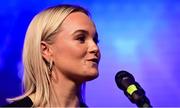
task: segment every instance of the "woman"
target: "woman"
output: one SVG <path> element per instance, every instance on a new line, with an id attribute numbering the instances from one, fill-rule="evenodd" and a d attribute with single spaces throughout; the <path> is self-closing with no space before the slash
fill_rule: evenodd
<path id="1" fill-rule="evenodd" d="M 84 102 L 83 95 L 83 86 L 86 81 L 92 80 L 98 77 L 98 65 L 100 58 L 100 52 L 97 44 L 98 42 L 98 36 L 96 31 L 96 27 L 89 16 L 88 11 L 81 7 L 72 5 L 60 5 L 51 7 L 41 12 L 34 17 L 29 26 L 26 34 L 23 51 L 24 77 L 24 93 L 22 96 L 12 99 L 13 103 L 8 106 L 12 106 L 39 107 L 37 106 L 46 107 L 52 107 L 56 106 L 63 107 L 74 107 L 87 106 Z"/>

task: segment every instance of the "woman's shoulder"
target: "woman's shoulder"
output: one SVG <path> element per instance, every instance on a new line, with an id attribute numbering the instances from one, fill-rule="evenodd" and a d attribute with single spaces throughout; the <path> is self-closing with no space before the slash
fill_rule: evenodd
<path id="1" fill-rule="evenodd" d="M 30 97 L 26 96 L 28 97 L 26 97 L 20 100 L 16 101 L 15 101 L 9 104 L 4 106 L 5 107 L 31 107 L 33 104 L 32 99 L 31 101 Z"/>

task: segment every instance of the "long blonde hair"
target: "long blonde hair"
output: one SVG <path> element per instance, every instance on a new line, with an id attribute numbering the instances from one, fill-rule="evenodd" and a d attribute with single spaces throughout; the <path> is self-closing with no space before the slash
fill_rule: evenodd
<path id="1" fill-rule="evenodd" d="M 50 94 L 52 97 L 52 95 L 57 98 L 54 93 L 51 85 L 51 81 L 50 79 L 48 66 L 41 53 L 41 42 L 43 41 L 49 43 L 47 44 L 52 44 L 56 34 L 60 28 L 62 23 L 67 16 L 71 13 L 79 11 L 84 13 L 89 16 L 89 15 L 88 11 L 81 7 L 72 5 L 57 5 L 44 10 L 35 16 L 31 22 L 26 33 L 26 34 L 23 51 L 23 56 L 24 72 L 23 83 L 24 89 L 24 93 L 23 95 L 16 98 L 10 100 L 16 101 L 14 100 L 19 100 L 34 93 L 35 93 L 35 99 L 33 103 L 33 106 L 41 106 L 50 105 L 51 107 L 50 98 Z"/>

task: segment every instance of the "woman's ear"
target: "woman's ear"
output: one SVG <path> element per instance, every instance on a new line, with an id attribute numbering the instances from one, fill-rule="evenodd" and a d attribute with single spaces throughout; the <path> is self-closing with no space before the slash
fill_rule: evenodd
<path id="1" fill-rule="evenodd" d="M 50 45 L 43 41 L 41 41 L 41 53 L 44 59 L 49 62 L 50 59 L 52 55 L 52 51 L 50 47 Z"/>

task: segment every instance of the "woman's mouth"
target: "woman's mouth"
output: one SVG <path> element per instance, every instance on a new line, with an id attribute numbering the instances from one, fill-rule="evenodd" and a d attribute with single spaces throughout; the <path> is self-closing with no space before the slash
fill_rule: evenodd
<path id="1" fill-rule="evenodd" d="M 97 58 L 93 58 L 86 60 L 88 61 L 92 64 L 93 68 L 94 66 L 97 67 L 99 63 L 99 59 Z"/>
<path id="2" fill-rule="evenodd" d="M 87 60 L 90 61 L 96 64 L 99 64 L 99 60 L 96 58 L 92 58 Z"/>

